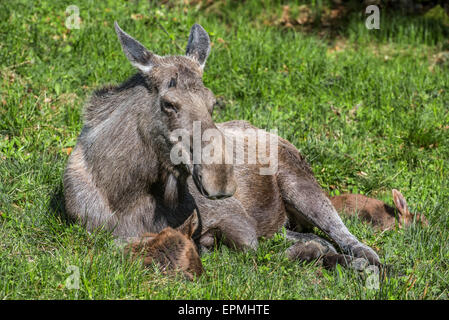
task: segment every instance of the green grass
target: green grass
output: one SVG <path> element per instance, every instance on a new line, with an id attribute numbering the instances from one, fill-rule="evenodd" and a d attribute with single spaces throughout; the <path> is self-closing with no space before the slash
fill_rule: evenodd
<path id="1" fill-rule="evenodd" d="M 449 63 L 435 63 L 435 55 L 449 48 L 447 20 L 430 17 L 405 17 L 382 14 L 380 30 L 366 30 L 363 14 L 352 13 L 331 33 L 322 33 L 318 26 L 310 30 L 290 29 L 276 23 L 286 1 L 220 1 L 213 5 L 186 5 L 171 1 L 163 6 L 142 1 L 39 1 L 16 0 L 0 2 L 0 298 L 11 299 L 362 299 L 448 299 L 449 280 Z M 90 235 L 80 226 L 67 223 L 50 208 L 52 197 L 60 192 L 68 149 L 74 146 L 82 125 L 82 106 L 93 89 L 105 84 L 122 82 L 134 72 L 122 52 L 113 28 L 114 19 L 125 30 L 158 54 L 183 54 L 176 46 L 185 47 L 190 26 L 197 21 L 210 33 L 213 45 L 203 81 L 225 105 L 214 112 L 215 121 L 244 119 L 261 128 L 277 128 L 280 135 L 293 143 L 307 157 L 322 187 L 329 192 L 358 192 L 391 202 L 390 189 L 397 188 L 405 195 L 412 210 L 422 212 L 429 218 L 429 228 L 416 226 L 398 231 L 379 232 L 354 218 L 345 220 L 352 233 L 377 250 L 383 262 L 391 267 L 390 275 L 382 279 L 379 290 L 367 289 L 365 275 L 346 269 L 327 271 L 316 264 L 302 264 L 287 261 L 281 254 L 289 244 L 279 235 L 261 242 L 257 252 L 236 253 L 223 246 L 202 258 L 208 276 L 193 282 L 166 276 L 125 260 L 107 232 Z M 80 30 L 67 30 L 64 24 L 66 7 L 72 4 L 79 6 L 82 21 Z M 78 266 L 80 273 L 80 290 L 65 288 L 68 266 Z M 324 5 L 327 1 L 308 1 Z M 165 35 L 159 23 L 170 33 Z"/>

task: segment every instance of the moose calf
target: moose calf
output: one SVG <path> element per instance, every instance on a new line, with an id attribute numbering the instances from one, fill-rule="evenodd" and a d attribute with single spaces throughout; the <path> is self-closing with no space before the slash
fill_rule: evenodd
<path id="1" fill-rule="evenodd" d="M 332 204 L 339 213 L 344 216 L 352 216 L 357 214 L 363 220 L 372 223 L 374 227 L 382 230 L 386 230 L 394 227 L 397 223 L 400 228 L 410 225 L 414 220 L 421 223 L 423 225 L 428 225 L 428 222 L 424 215 L 419 213 L 414 214 L 409 211 L 406 200 L 402 194 L 394 188 L 392 191 L 395 208 L 386 204 L 382 201 L 364 196 L 360 194 L 346 194 L 330 197 Z"/>
<path id="2" fill-rule="evenodd" d="M 155 262 L 163 272 L 170 271 L 181 271 L 189 280 L 193 280 L 194 275 L 199 276 L 203 273 L 204 269 L 195 244 L 192 239 L 192 235 L 196 230 L 198 226 L 198 218 L 196 210 L 182 225 L 175 229 L 168 227 L 164 229 L 159 233 L 146 233 L 139 238 L 135 238 L 126 246 L 124 251 L 125 255 L 129 255 L 133 258 L 142 257 L 144 266 L 148 266 Z"/>

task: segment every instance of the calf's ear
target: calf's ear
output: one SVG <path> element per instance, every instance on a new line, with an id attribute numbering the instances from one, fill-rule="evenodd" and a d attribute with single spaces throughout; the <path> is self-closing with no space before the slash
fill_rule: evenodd
<path id="1" fill-rule="evenodd" d="M 406 200 L 402 194 L 398 190 L 394 189 L 392 191 L 393 196 L 393 200 L 397 209 L 398 209 L 401 215 L 404 216 L 408 214 L 409 214 Z"/>
<path id="2" fill-rule="evenodd" d="M 160 57 L 156 55 L 148 50 L 139 42 L 122 30 L 116 21 L 114 24 L 116 32 L 122 47 L 123 51 L 130 62 L 135 67 L 140 71 L 144 73 L 148 73 L 157 63 L 157 62 Z"/>
<path id="3" fill-rule="evenodd" d="M 198 227 L 199 225 L 199 221 L 196 209 L 195 209 L 192 215 L 188 217 L 184 223 L 176 229 L 185 235 L 190 239 Z"/>

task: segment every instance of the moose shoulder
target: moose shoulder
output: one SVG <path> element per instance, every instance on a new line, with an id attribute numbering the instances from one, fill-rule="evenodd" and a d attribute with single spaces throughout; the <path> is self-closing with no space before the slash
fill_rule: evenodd
<path id="1" fill-rule="evenodd" d="M 215 101 L 214 95 L 202 82 L 203 70 L 210 51 L 210 38 L 201 26 L 196 24 L 191 28 L 185 56 L 157 56 L 114 24 L 125 55 L 138 73 L 119 86 L 105 88 L 95 92 L 85 108 L 84 125 L 75 148 L 69 159 L 64 176 L 64 190 L 68 215 L 85 224 L 89 231 L 105 228 L 120 238 L 138 237 L 147 232 L 157 233 L 167 227 L 178 227 L 198 208 L 200 224 L 194 237 L 202 246 L 211 247 L 215 239 L 222 239 L 226 244 L 243 250 L 257 247 L 259 236 L 270 237 L 288 221 L 291 228 L 298 232 L 315 225 L 329 236 L 345 254 L 364 258 L 377 265 L 380 259 L 373 250 L 360 242 L 349 232 L 314 177 L 308 164 L 293 145 L 278 136 L 256 128 L 241 120 L 215 124 L 212 119 L 212 112 Z M 251 144 L 249 139 L 243 139 L 241 149 L 218 148 L 220 158 L 234 160 L 230 163 L 188 161 L 177 163 L 172 161 L 171 152 L 175 146 L 191 159 L 196 157 L 189 138 L 179 145 L 179 141 L 174 141 L 171 134 L 180 128 L 192 137 L 197 127 L 202 135 L 212 131 L 218 140 L 238 139 L 243 132 L 251 131 L 276 141 L 276 148 L 269 151 L 276 156 L 277 165 L 271 174 L 261 174 L 262 161 L 241 162 L 261 147 L 259 140 Z M 297 240 L 327 242 L 306 234 L 296 233 L 292 238 Z M 207 148 L 206 142 L 200 139 L 200 148 Z"/>

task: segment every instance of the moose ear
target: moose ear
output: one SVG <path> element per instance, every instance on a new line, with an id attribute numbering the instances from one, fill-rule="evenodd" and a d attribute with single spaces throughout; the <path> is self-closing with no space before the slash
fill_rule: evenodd
<path id="1" fill-rule="evenodd" d="M 159 57 L 148 50 L 139 42 L 122 30 L 119 26 L 117 22 L 114 22 L 115 29 L 123 50 L 126 56 L 133 66 L 137 68 L 140 71 L 145 73 L 150 71 L 155 65 Z"/>
<path id="2" fill-rule="evenodd" d="M 408 214 L 408 209 L 406 200 L 403 196 L 398 190 L 392 188 L 393 200 L 397 209 L 399 210 L 400 214 L 404 216 Z"/>
<path id="3" fill-rule="evenodd" d="M 175 229 L 186 235 L 190 239 L 198 227 L 199 223 L 198 217 L 196 209 L 195 209 L 190 217 L 186 219 L 186 220 L 182 225 Z"/>
<path id="4" fill-rule="evenodd" d="M 207 59 L 210 52 L 210 39 L 208 34 L 200 24 L 194 24 L 191 29 L 186 50 L 186 56 L 192 57 L 198 61 L 203 70 Z"/>

